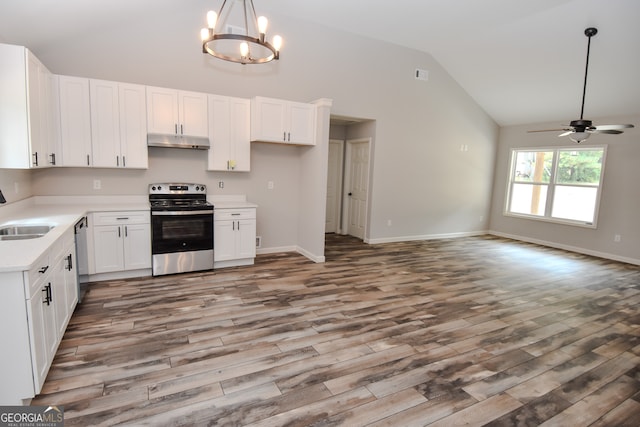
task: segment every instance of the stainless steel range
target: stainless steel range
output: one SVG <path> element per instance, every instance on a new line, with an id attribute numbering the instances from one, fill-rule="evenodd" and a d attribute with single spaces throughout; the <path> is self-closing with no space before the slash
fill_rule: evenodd
<path id="1" fill-rule="evenodd" d="M 153 276 L 213 269 L 214 260 L 213 205 L 206 201 L 206 186 L 202 184 L 176 183 L 157 183 L 149 185 L 149 197 L 151 213 L 152 248 L 152 272 Z"/>

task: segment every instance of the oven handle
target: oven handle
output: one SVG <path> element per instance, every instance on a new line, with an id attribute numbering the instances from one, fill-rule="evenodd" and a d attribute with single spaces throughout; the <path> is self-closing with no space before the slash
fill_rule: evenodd
<path id="1" fill-rule="evenodd" d="M 152 211 L 150 215 L 164 216 L 187 215 L 213 215 L 213 210 L 199 210 L 197 211 Z"/>

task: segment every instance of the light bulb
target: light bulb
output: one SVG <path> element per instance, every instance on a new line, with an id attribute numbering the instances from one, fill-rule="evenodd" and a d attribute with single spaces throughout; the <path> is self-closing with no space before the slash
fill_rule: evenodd
<path id="1" fill-rule="evenodd" d="M 240 45 L 240 49 L 241 57 L 243 58 L 247 57 L 249 51 L 249 47 L 247 43 L 246 42 L 242 42 Z"/>
<path id="2" fill-rule="evenodd" d="M 209 37 L 209 29 L 207 28 L 202 28 L 201 31 L 200 36 L 201 34 L 201 38 L 203 41 L 208 39 Z"/>
<path id="3" fill-rule="evenodd" d="M 282 37 L 278 35 L 275 35 L 273 38 L 273 47 L 274 47 L 276 51 L 280 51 L 282 44 Z"/>
<path id="4" fill-rule="evenodd" d="M 257 18 L 258 30 L 260 34 L 266 34 L 266 32 L 268 24 L 268 20 L 266 17 L 262 16 L 261 16 Z"/>
<path id="5" fill-rule="evenodd" d="M 209 11 L 207 14 L 207 18 L 208 28 L 213 29 L 214 29 L 217 21 L 217 13 L 214 11 Z"/>

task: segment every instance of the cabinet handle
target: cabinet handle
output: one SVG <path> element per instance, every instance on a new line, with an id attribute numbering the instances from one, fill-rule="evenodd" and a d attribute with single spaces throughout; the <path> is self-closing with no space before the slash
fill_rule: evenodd
<path id="1" fill-rule="evenodd" d="M 87 156 L 87 166 L 90 166 L 90 158 L 88 153 Z"/>
<path id="2" fill-rule="evenodd" d="M 128 237 L 128 227 L 126 226 L 124 227 L 125 233 L 125 237 Z"/>
<path id="3" fill-rule="evenodd" d="M 232 230 L 235 231 L 235 221 L 233 221 L 232 224 Z"/>
<path id="4" fill-rule="evenodd" d="M 49 266 L 48 265 L 43 267 L 38 271 L 38 272 L 42 274 L 43 274 L 48 270 Z"/>
<path id="5" fill-rule="evenodd" d="M 126 158 L 123 154 L 122 159 L 123 157 L 123 167 L 126 167 Z"/>
<path id="6" fill-rule="evenodd" d="M 52 295 L 52 286 L 50 282 L 49 282 L 47 286 L 48 290 L 48 298 L 49 302 L 53 302 Z"/>
<path id="7" fill-rule="evenodd" d="M 287 131 L 283 132 L 283 141 L 286 141 L 286 132 Z"/>
<path id="8" fill-rule="evenodd" d="M 51 153 L 50 156 L 50 164 L 52 165 L 56 165 L 55 153 Z"/>
<path id="9" fill-rule="evenodd" d="M 121 229 L 122 228 L 118 227 L 118 236 L 120 239 L 121 235 Z"/>
<path id="10" fill-rule="evenodd" d="M 117 167 L 121 166 L 119 164 L 119 156 L 116 156 L 116 165 Z"/>
<path id="11" fill-rule="evenodd" d="M 240 223 L 241 222 L 237 221 L 238 226 L 237 224 L 237 229 L 239 232 L 240 228 Z"/>
<path id="12" fill-rule="evenodd" d="M 51 305 L 50 304 L 49 295 L 48 286 L 45 286 L 42 290 L 45 294 L 43 301 L 42 300 L 43 304 Z"/>
<path id="13" fill-rule="evenodd" d="M 287 134 L 288 136 L 287 142 L 290 142 L 290 132 Z"/>
<path id="14" fill-rule="evenodd" d="M 178 123 L 174 124 L 174 132 L 177 136 L 178 132 L 178 127 L 177 129 L 178 125 L 176 124 Z"/>
<path id="15" fill-rule="evenodd" d="M 72 254 L 69 254 L 67 257 L 67 270 L 70 271 L 71 271 L 73 267 L 72 262 Z"/>
<path id="16" fill-rule="evenodd" d="M 183 129 L 183 124 L 181 124 L 180 127 L 180 134 L 182 135 L 184 134 Z"/>
<path id="17" fill-rule="evenodd" d="M 239 216 L 242 214 L 238 213 L 233 213 L 230 215 L 235 216 Z"/>
<path id="18" fill-rule="evenodd" d="M 33 155 L 34 159 L 33 165 L 36 166 L 38 166 L 38 154 L 36 151 Z"/>
<path id="19" fill-rule="evenodd" d="M 120 220 L 127 220 L 130 218 L 128 217 L 118 217 L 115 219 Z"/>

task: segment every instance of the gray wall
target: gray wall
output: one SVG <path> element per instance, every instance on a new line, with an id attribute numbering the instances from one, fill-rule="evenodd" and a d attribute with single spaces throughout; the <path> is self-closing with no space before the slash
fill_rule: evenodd
<path id="1" fill-rule="evenodd" d="M 487 229 L 498 127 L 430 55 L 304 22 L 298 22 L 270 14 L 265 3 L 271 23 L 285 38 L 281 61 L 261 66 L 241 66 L 212 59 L 201 53 L 198 35 L 208 6 L 192 11 L 187 7 L 168 22 L 150 15 L 123 20 L 118 28 L 101 28 L 60 44 L 30 48 L 53 73 L 97 78 L 250 98 L 259 95 L 307 102 L 322 98 L 333 99 L 331 112 L 338 115 L 370 118 L 375 129 L 368 235 L 370 241 L 396 240 L 481 231 Z M 258 205 L 258 231 L 264 248 L 297 246 L 304 231 L 299 221 L 307 183 L 322 178 L 301 179 L 306 173 L 319 173 L 304 166 L 312 160 L 305 156 L 305 148 L 253 143 L 251 173 L 206 173 L 204 153 L 150 148 L 150 168 L 144 172 L 100 169 L 50 169 L 31 172 L 33 194 L 145 194 L 148 182 L 182 180 L 205 182 L 217 194 L 245 194 Z M 414 68 L 429 69 L 429 82 L 414 80 Z M 102 191 L 92 189 L 92 179 L 102 179 Z M 268 190 L 266 181 L 274 181 L 275 189 Z M 24 44 L 19 40 L 4 39 L 6 43 Z M 324 210 L 324 200 L 320 200 L 315 208 Z M 224 190 L 218 189 L 217 182 L 225 181 Z M 468 145 L 468 151 L 460 151 L 461 145 Z M 393 226 L 387 227 L 387 219 L 392 219 Z"/>
<path id="2" fill-rule="evenodd" d="M 511 217 L 503 215 L 511 149 L 519 147 L 543 147 L 572 146 L 572 142 L 567 138 L 558 138 L 556 133 L 527 133 L 527 130 L 557 128 L 559 123 L 546 123 L 533 126 L 518 126 L 501 128 L 497 157 L 495 181 L 491 213 L 491 230 L 499 234 L 577 251 L 640 264 L 640 191 L 637 186 L 640 181 L 640 128 L 629 129 L 619 135 L 593 135 L 580 145 L 607 145 L 606 160 L 597 228 L 593 229 Z M 640 123 L 640 116 L 623 116 L 596 119 L 590 118 L 597 124 Z M 614 242 L 614 234 L 620 234 L 621 242 Z"/>

